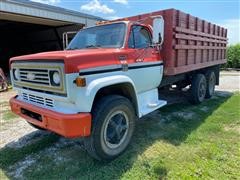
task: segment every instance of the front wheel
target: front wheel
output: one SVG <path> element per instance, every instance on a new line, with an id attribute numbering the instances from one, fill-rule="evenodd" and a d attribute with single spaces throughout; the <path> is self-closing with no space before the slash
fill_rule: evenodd
<path id="1" fill-rule="evenodd" d="M 111 160 L 115 158 L 121 154 L 127 147 L 132 137 L 134 131 L 135 125 L 135 120 L 136 118 L 134 109 L 132 105 L 128 99 L 124 97 L 116 95 L 110 95 L 112 96 L 107 96 L 99 100 L 94 107 L 92 112 L 93 118 L 93 123 L 92 132 L 90 137 L 85 138 L 84 143 L 86 149 L 90 155 L 96 159 L 101 160 Z"/>

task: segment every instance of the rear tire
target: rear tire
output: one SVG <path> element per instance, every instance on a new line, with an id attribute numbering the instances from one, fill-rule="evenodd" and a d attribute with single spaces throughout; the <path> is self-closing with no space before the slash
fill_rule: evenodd
<path id="1" fill-rule="evenodd" d="M 204 101 L 206 94 L 206 92 L 207 84 L 205 76 L 202 74 L 197 74 L 193 77 L 191 86 L 190 91 L 191 95 L 190 97 L 190 101 L 194 104 L 199 104 Z"/>
<path id="2" fill-rule="evenodd" d="M 130 101 L 126 98 L 121 96 L 115 95 L 110 95 L 105 97 L 104 97 L 97 102 L 92 111 L 93 121 L 91 136 L 84 139 L 84 145 L 88 153 L 94 158 L 98 160 L 108 161 L 113 159 L 120 155 L 127 147 L 132 137 L 134 131 L 135 125 L 135 120 L 136 118 L 134 109 Z"/>
<path id="3" fill-rule="evenodd" d="M 209 71 L 208 73 L 207 71 L 206 78 L 207 83 L 206 96 L 204 97 L 208 98 L 211 98 L 213 95 L 215 91 L 216 80 L 216 76 L 214 72 L 215 71 Z"/>

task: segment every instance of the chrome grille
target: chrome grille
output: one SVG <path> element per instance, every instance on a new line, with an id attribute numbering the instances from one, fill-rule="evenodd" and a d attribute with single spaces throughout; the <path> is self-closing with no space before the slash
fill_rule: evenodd
<path id="1" fill-rule="evenodd" d="M 16 62 L 12 63 L 11 68 L 11 74 L 13 81 L 13 85 L 18 88 L 22 88 L 27 89 L 34 91 L 42 91 L 46 93 L 54 93 L 64 95 L 66 95 L 65 81 L 64 68 L 64 64 L 61 62 L 29 62 L 25 61 L 27 62 Z M 56 86 L 53 82 L 53 72 L 58 72 L 60 76 L 60 84 Z"/>
<path id="2" fill-rule="evenodd" d="M 32 95 L 33 94 L 22 93 L 22 96 L 24 100 L 29 101 L 33 103 L 49 107 L 54 107 L 54 102 L 53 100 L 49 98 L 45 98 L 40 96 Z"/>
<path id="3" fill-rule="evenodd" d="M 40 69 L 25 69 L 21 68 L 20 70 L 19 68 L 20 74 L 20 81 L 25 82 L 36 84 L 43 85 L 50 85 L 50 81 L 49 72 L 48 70 Z"/>

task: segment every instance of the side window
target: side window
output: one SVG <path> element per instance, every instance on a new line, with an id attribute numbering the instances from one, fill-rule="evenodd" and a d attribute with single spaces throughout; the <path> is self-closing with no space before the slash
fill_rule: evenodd
<path id="1" fill-rule="evenodd" d="M 144 48 L 148 47 L 151 43 L 151 37 L 149 32 L 145 27 L 137 25 L 133 26 L 132 27 L 128 43 L 128 47 L 131 48 Z"/>

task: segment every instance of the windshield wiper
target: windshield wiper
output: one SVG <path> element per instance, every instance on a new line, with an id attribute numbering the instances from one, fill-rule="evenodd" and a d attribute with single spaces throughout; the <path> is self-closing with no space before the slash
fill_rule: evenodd
<path id="1" fill-rule="evenodd" d="M 100 45 L 89 45 L 85 46 L 85 48 L 100 48 L 102 46 Z M 73 48 L 69 48 L 66 50 L 74 50 L 81 49 L 83 48 L 74 47 Z"/>
<path id="2" fill-rule="evenodd" d="M 68 48 L 65 50 L 75 50 L 80 49 L 78 47 L 74 47 L 72 48 Z"/>
<path id="3" fill-rule="evenodd" d="M 100 48 L 102 46 L 100 45 L 89 45 L 85 46 L 85 48 Z"/>

